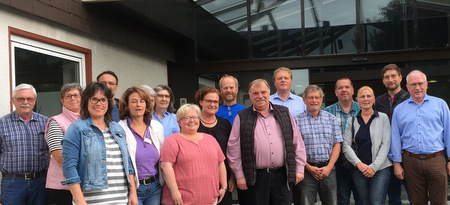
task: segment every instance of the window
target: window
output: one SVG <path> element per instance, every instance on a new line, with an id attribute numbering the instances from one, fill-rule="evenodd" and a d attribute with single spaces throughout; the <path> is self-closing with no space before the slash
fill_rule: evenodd
<path id="1" fill-rule="evenodd" d="M 87 75 L 89 72 L 89 83 L 91 78 L 90 71 L 90 57 L 90 50 L 86 49 L 77 49 L 81 51 L 68 48 L 67 44 L 33 34 L 29 34 L 31 38 L 25 35 L 15 35 L 14 29 L 10 36 L 11 74 L 11 92 L 19 83 L 27 83 L 33 85 L 37 92 L 37 100 L 34 111 L 47 116 L 52 116 L 61 112 L 60 91 L 62 85 L 66 83 L 77 82 L 83 87 L 87 84 Z M 20 34 L 27 33 L 20 30 Z"/>

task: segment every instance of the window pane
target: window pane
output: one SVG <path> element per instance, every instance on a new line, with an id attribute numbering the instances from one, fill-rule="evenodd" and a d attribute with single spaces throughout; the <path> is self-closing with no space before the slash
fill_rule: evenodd
<path id="1" fill-rule="evenodd" d="M 394 50 L 398 50 L 406 48 L 413 48 L 413 21 L 412 4 L 406 2 L 410 0 L 362 0 L 361 5 L 361 23 L 363 27 L 365 42 L 364 40 L 363 50 L 368 51 Z"/>
<path id="2" fill-rule="evenodd" d="M 61 112 L 60 93 L 61 86 L 65 83 L 76 82 L 80 83 L 79 68 L 80 66 L 78 62 L 65 59 L 25 49 L 17 47 L 14 48 L 15 63 L 15 81 L 16 85 L 23 83 L 32 84 L 38 93 L 38 100 L 34 109 L 34 111 L 38 112 L 47 116 L 52 116 Z"/>
<path id="3" fill-rule="evenodd" d="M 349 53 L 356 53 L 355 37 L 356 11 L 355 0 L 307 0 L 305 3 L 305 17 L 306 39 L 306 55 L 332 54 Z"/>
<path id="4" fill-rule="evenodd" d="M 418 47 L 423 48 L 442 48 L 448 46 L 449 33 L 449 23 L 448 21 L 450 17 L 450 1 L 438 0 L 417 0 L 418 14 L 419 43 Z"/>

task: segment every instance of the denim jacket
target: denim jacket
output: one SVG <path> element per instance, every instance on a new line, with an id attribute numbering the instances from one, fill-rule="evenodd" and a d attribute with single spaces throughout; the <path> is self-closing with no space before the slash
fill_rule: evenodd
<path id="1" fill-rule="evenodd" d="M 68 127 L 62 141 L 63 150 L 62 154 L 63 160 L 63 172 L 66 179 L 60 182 L 64 185 L 71 185 L 79 183 L 82 190 L 105 189 L 108 187 L 107 180 L 106 155 L 106 150 L 104 138 L 100 129 L 94 124 L 90 118 L 77 120 Z M 123 165 L 129 186 L 131 186 L 128 176 L 135 173 L 127 150 L 126 139 L 125 133 L 121 126 L 115 122 L 106 122 L 115 140 L 118 144 L 122 153 Z"/>

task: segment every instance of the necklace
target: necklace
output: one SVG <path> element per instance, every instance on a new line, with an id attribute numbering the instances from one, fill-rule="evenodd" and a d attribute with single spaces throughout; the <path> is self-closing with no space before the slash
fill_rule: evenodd
<path id="1" fill-rule="evenodd" d="M 210 122 L 206 122 L 203 120 L 201 120 L 202 123 L 207 124 L 214 124 L 217 120 L 217 119 L 216 117 L 214 121 L 209 123 Z"/>

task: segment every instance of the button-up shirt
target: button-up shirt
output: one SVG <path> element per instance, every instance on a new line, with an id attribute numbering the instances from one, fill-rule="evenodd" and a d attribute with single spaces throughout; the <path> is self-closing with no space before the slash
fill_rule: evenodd
<path id="1" fill-rule="evenodd" d="M 33 112 L 30 121 L 26 122 L 20 118 L 18 114 L 15 111 L 0 118 L 0 158 L 1 172 L 20 174 L 38 172 L 48 169 L 49 159 L 47 152 L 48 148 L 44 137 L 45 127 L 48 120 L 46 116 Z"/>
<path id="2" fill-rule="evenodd" d="M 285 165 L 285 148 L 282 133 L 280 127 L 276 121 L 271 106 L 271 110 L 265 117 L 258 113 L 254 133 L 254 148 L 256 165 L 256 169 L 267 168 L 281 167 Z M 240 133 L 240 120 L 239 115 L 235 117 L 235 122 L 232 128 L 228 142 L 227 156 L 228 158 L 230 167 L 234 172 L 236 179 L 243 178 L 244 174 L 242 169 Z M 305 152 L 300 133 L 291 115 L 290 117 L 293 128 L 293 142 L 295 149 L 296 173 L 304 173 L 305 158 L 304 160 Z"/>
<path id="3" fill-rule="evenodd" d="M 180 128 L 178 124 L 176 116 L 174 113 L 170 113 L 167 111 L 164 112 L 163 117 L 162 119 L 158 119 L 160 118 L 156 115 L 156 111 L 154 111 L 153 114 L 152 119 L 153 119 L 159 122 L 163 125 L 164 133 L 164 135 L 166 138 L 171 135 L 171 134 L 180 132 Z"/>
<path id="4" fill-rule="evenodd" d="M 302 98 L 292 93 L 291 92 L 285 102 L 282 99 L 278 94 L 278 92 L 277 92 L 269 97 L 271 103 L 272 102 L 273 104 L 280 105 L 284 106 L 288 108 L 293 118 L 294 117 L 298 115 L 302 112 L 306 110 L 306 106 L 304 103 Z"/>
<path id="5" fill-rule="evenodd" d="M 341 130 L 335 116 L 325 111 L 320 111 L 318 117 L 316 118 L 312 115 L 306 111 L 299 115 L 294 118 L 300 131 L 302 137 L 305 144 L 306 151 L 307 161 L 312 163 L 327 162 L 330 158 L 331 154 L 334 144 L 339 142 L 343 142 Z"/>
<path id="6" fill-rule="evenodd" d="M 442 150 L 447 146 L 447 153 L 450 154 L 450 125 L 450 117 L 448 105 L 445 101 L 439 98 L 427 95 L 426 94 L 421 104 L 419 106 L 411 97 L 397 106 L 394 110 L 391 129 L 391 149 L 388 157 L 393 161 L 398 162 L 402 162 L 401 150 L 405 150 L 415 154 L 431 154 Z"/>
<path id="7" fill-rule="evenodd" d="M 352 105 L 349 112 L 347 113 L 343 110 L 339 104 L 339 102 L 337 102 L 325 108 L 324 110 L 336 116 L 338 122 L 340 127 L 341 127 L 341 131 L 342 135 L 345 131 L 346 125 L 348 118 L 350 118 L 357 115 L 357 114 L 360 110 L 360 106 L 354 101 L 352 101 Z"/>

